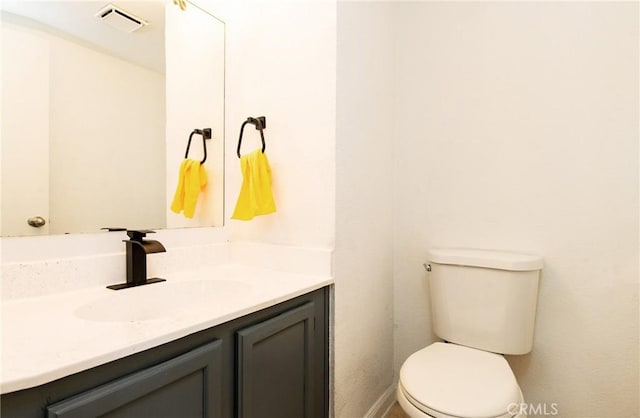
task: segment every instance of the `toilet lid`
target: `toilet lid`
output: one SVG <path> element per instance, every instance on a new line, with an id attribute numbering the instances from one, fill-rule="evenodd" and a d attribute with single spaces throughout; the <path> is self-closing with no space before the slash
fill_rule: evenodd
<path id="1" fill-rule="evenodd" d="M 468 418 L 482 417 L 487 418 L 510 416 L 509 410 L 522 401 L 519 386 L 508 364 L 503 356 L 467 347 L 446 343 L 435 343 L 409 356 L 400 370 L 400 385 L 410 398 L 421 405 L 416 405 L 419 409 L 429 410 L 450 416 Z"/>

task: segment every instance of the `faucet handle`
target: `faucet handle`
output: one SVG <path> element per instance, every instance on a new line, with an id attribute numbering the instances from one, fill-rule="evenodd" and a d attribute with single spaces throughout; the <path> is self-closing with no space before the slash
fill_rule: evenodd
<path id="1" fill-rule="evenodd" d="M 151 233 L 155 233 L 155 231 L 151 230 L 127 230 L 127 234 L 132 240 L 141 242 L 146 235 L 146 234 Z"/>

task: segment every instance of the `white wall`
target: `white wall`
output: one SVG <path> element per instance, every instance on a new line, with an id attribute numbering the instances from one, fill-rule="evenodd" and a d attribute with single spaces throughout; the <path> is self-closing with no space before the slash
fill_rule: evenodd
<path id="1" fill-rule="evenodd" d="M 638 3 L 574 2 L 484 3 L 417 3 L 398 5 L 396 20 L 396 78 L 395 241 L 395 371 L 410 353 L 435 340 L 430 328 L 427 277 L 422 267 L 427 249 L 433 246 L 462 246 L 518 250 L 543 255 L 545 264 L 540 291 L 536 335 L 532 354 L 509 358 L 528 403 L 556 403 L 561 417 L 638 417 L 638 394 Z"/>
<path id="2" fill-rule="evenodd" d="M 387 3 L 360 3 L 340 2 L 338 6 L 337 32 L 338 36 L 337 58 L 336 187 L 336 234 L 334 258 L 335 296 L 335 417 L 363 417 L 372 406 L 393 385 L 393 223 L 392 210 L 393 180 L 392 165 L 393 143 L 393 101 L 392 22 L 389 17 L 392 7 Z"/>
<path id="3" fill-rule="evenodd" d="M 226 210 L 227 218 L 233 213 L 242 181 L 236 149 L 241 124 L 249 117 L 266 116 L 266 152 L 272 169 L 274 197 L 278 212 L 246 221 L 227 220 L 230 238 L 235 241 L 259 241 L 268 243 L 331 248 L 334 242 L 335 162 L 335 82 L 336 7 L 334 2 L 256 1 L 238 1 L 226 5 L 224 16 L 227 22 L 226 160 Z M 242 152 L 247 153 L 261 146 L 258 132 L 250 124 L 244 131 Z"/>

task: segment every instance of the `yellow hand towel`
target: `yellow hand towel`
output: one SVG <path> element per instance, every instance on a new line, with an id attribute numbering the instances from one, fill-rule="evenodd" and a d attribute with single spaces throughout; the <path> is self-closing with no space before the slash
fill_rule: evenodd
<path id="1" fill-rule="evenodd" d="M 208 179 L 206 171 L 203 165 L 198 161 L 189 159 L 185 159 L 181 164 L 179 171 L 179 176 L 178 185 L 170 209 L 177 214 L 183 211 L 184 216 L 192 219 L 194 215 L 199 193 L 206 187 Z"/>
<path id="2" fill-rule="evenodd" d="M 270 214 L 276 211 L 275 203 L 273 197 L 271 186 L 272 182 L 271 171 L 267 156 L 259 149 L 247 155 L 240 157 L 240 163 L 243 179 L 241 189 L 232 219 L 243 220 L 251 220 L 254 216 Z"/>

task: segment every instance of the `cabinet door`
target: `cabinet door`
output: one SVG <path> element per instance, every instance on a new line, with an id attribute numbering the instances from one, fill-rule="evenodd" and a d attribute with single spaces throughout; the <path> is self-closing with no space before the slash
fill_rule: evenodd
<path id="1" fill-rule="evenodd" d="M 237 332 L 237 349 L 238 367 L 237 400 L 238 416 L 242 418 L 294 418 L 311 417 L 314 403 L 314 363 L 315 359 L 314 330 L 314 302 L 310 302 L 265 321 L 241 330 Z"/>
<path id="2" fill-rule="evenodd" d="M 91 417 L 120 418 L 162 417 L 173 418 L 221 418 L 221 372 L 222 346 L 221 341 L 217 340 L 162 363 L 85 392 L 47 407 L 48 418 L 87 418 Z"/>

